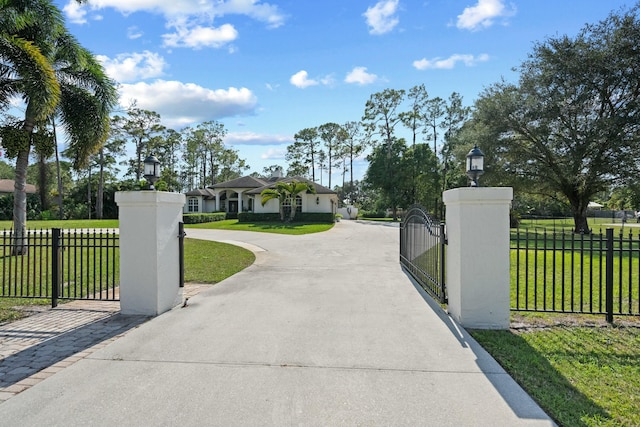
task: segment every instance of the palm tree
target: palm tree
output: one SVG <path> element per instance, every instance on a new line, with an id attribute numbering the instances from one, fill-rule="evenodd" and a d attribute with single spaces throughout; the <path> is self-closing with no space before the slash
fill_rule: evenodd
<path id="1" fill-rule="evenodd" d="M 43 119 L 53 111 L 60 95 L 60 89 L 52 65 L 32 38 L 25 36 L 29 28 L 38 25 L 44 28 L 50 28 L 63 21 L 60 12 L 51 3 L 44 1 L 33 1 L 28 3 L 10 0 L 3 0 L 0 4 L 0 108 L 6 108 L 11 98 L 15 96 L 29 97 L 33 102 L 31 113 L 38 119 Z"/>
<path id="2" fill-rule="evenodd" d="M 293 180 L 287 182 L 281 181 L 276 183 L 274 188 L 265 189 L 261 193 L 262 198 L 261 201 L 262 207 L 270 200 L 275 199 L 279 199 L 279 209 L 281 221 L 285 221 L 284 214 L 284 206 L 287 201 L 291 200 L 291 209 L 289 221 L 293 220 L 295 216 L 297 205 L 297 197 L 300 193 L 305 192 L 316 193 L 315 187 L 311 183 Z"/>
<path id="3" fill-rule="evenodd" d="M 20 129 L 21 133 L 12 141 L 3 140 L 6 150 L 16 156 L 16 173 L 14 199 L 14 232 L 17 238 L 14 252 L 18 254 L 26 251 L 24 237 L 26 224 L 26 173 L 31 147 L 34 143 L 34 130 L 45 126 L 48 119 L 58 114 L 68 137 L 68 150 L 76 168 L 85 165 L 89 156 L 99 149 L 108 135 L 109 123 L 109 114 L 118 99 L 115 87 L 93 55 L 79 44 L 77 40 L 67 31 L 61 12 L 48 0 L 3 0 L 0 10 L 0 24 L 7 20 L 7 26 L 2 27 L 0 39 L 0 53 L 3 65 L 0 69 L 0 96 L 21 96 L 26 104 L 25 117 Z M 40 66 L 32 69 L 22 63 L 22 59 L 27 51 L 32 53 L 31 62 Z M 10 49 L 11 43 L 25 47 L 24 51 Z"/>

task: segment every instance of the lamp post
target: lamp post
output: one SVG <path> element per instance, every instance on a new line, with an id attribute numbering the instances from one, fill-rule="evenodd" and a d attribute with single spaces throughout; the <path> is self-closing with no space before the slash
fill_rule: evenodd
<path id="1" fill-rule="evenodd" d="M 150 185 L 150 190 L 155 190 L 154 183 L 159 179 L 160 175 L 160 163 L 154 155 L 150 155 L 144 159 L 144 177 Z"/>
<path id="2" fill-rule="evenodd" d="M 470 150 L 466 157 L 466 174 L 471 180 L 470 187 L 479 187 L 478 178 L 484 173 L 483 166 L 484 153 L 475 145 L 473 149 Z"/>

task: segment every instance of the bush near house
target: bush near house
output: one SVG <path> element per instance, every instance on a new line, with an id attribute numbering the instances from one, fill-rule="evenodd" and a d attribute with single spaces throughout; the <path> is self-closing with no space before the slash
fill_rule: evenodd
<path id="1" fill-rule="evenodd" d="M 280 217 L 279 213 L 257 213 L 243 212 L 238 214 L 238 223 L 264 222 L 280 222 Z"/>
<path id="2" fill-rule="evenodd" d="M 0 196 L 0 220 L 13 220 L 13 204 L 14 198 L 13 194 L 5 194 Z M 27 194 L 27 219 L 30 220 L 39 219 L 41 211 L 39 195 L 35 194 Z"/>
<path id="3" fill-rule="evenodd" d="M 359 217 L 368 218 L 376 218 L 380 219 L 382 218 L 386 218 L 386 212 L 382 211 L 368 211 L 361 210 L 358 214 Z"/>
<path id="4" fill-rule="evenodd" d="M 302 212 L 297 212 L 292 222 L 319 223 L 334 223 L 334 218 L 332 213 Z M 243 212 L 238 214 L 238 219 L 239 223 L 270 222 L 281 222 L 279 213 L 259 213 Z"/>
<path id="5" fill-rule="evenodd" d="M 184 224 L 194 224 L 221 221 L 226 219 L 226 214 L 223 212 L 217 212 L 215 213 L 207 213 L 187 214 L 183 214 L 183 220 Z"/>

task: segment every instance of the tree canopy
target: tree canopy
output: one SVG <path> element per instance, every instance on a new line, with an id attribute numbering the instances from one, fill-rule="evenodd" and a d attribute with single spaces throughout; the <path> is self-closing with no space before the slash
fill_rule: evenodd
<path id="1" fill-rule="evenodd" d="M 286 221 L 285 214 L 285 204 L 290 203 L 289 220 L 290 221 L 294 219 L 296 213 L 297 203 L 297 197 L 300 193 L 307 192 L 314 194 L 316 193 L 315 188 L 312 184 L 303 181 L 292 180 L 288 181 L 282 181 L 276 182 L 275 187 L 266 189 L 261 192 L 262 197 L 261 202 L 263 206 L 269 201 L 276 198 L 279 202 L 279 207 L 280 217 L 282 221 Z"/>
<path id="2" fill-rule="evenodd" d="M 635 180 L 640 168 L 638 153 L 640 149 L 639 127 L 640 99 L 640 25 L 638 19 L 638 6 L 618 14 L 612 14 L 599 23 L 585 26 L 574 39 L 568 36 L 554 37 L 535 45 L 532 52 L 519 68 L 520 78 L 517 84 L 502 82 L 495 84 L 484 91 L 476 103 L 473 118 L 467 125 L 464 133 L 469 143 L 477 142 L 492 158 L 488 162 L 497 178 L 501 177 L 518 188 L 551 196 L 562 194 L 572 206 L 576 232 L 587 232 L 586 211 L 591 197 L 608 188 Z"/>
<path id="3" fill-rule="evenodd" d="M 117 96 L 113 82 L 107 77 L 97 59 L 68 32 L 59 9 L 48 0 L 5 0 L 0 5 L 0 77 L 0 106 L 5 105 L 8 97 L 20 96 L 26 105 L 24 120 L 14 126 L 3 127 L 2 143 L 10 157 L 16 157 L 16 169 L 14 203 L 14 229 L 19 239 L 24 234 L 26 222 L 26 197 L 25 188 L 30 149 L 34 145 L 37 151 L 51 155 L 53 139 L 49 132 L 43 131 L 55 115 L 59 115 L 61 124 L 68 137 L 68 150 L 75 165 L 82 166 L 86 164 L 90 155 L 96 152 L 108 136 L 110 110 L 116 104 Z M 15 248 L 16 253 L 22 253 L 22 246 L 19 242 Z"/>

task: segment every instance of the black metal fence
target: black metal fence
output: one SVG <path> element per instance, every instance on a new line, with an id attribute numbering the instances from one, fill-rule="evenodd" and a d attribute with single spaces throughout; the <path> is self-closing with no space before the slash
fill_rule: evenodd
<path id="1" fill-rule="evenodd" d="M 445 224 L 432 218 L 422 206 L 411 206 L 406 213 L 400 227 L 400 262 L 404 267 L 424 289 L 441 303 L 447 303 L 445 281 L 445 247 L 446 243 Z"/>
<path id="2" fill-rule="evenodd" d="M 50 230 L 28 230 L 23 238 L 18 238 L 13 231 L 4 230 L 0 235 L 0 278 L 2 282 L 0 290 L 0 297 L 39 298 L 51 299 L 53 308 L 57 305 L 59 299 L 82 299 L 118 301 L 119 297 L 117 290 L 119 283 L 119 236 L 113 231 L 103 231 L 63 230 L 55 228 Z M 19 256 L 15 254 L 17 245 L 26 247 Z"/>
<path id="3" fill-rule="evenodd" d="M 615 237 L 612 229 L 607 229 L 606 233 L 578 234 L 564 232 L 512 231 L 511 244 L 511 273 L 512 311 L 534 311 L 570 313 L 603 314 L 612 323 L 614 315 L 640 316 L 640 236 L 635 237 L 630 233 L 626 237 L 621 233 Z"/>

